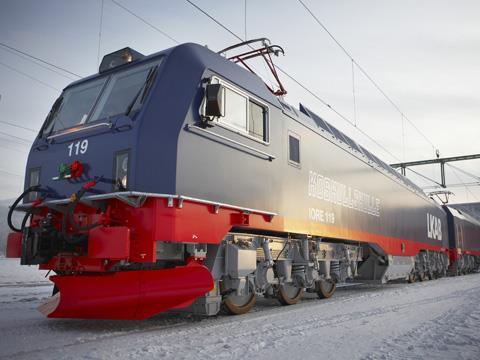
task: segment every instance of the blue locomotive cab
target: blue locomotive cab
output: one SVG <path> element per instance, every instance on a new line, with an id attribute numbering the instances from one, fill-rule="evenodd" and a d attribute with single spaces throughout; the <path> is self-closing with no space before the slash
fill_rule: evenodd
<path id="1" fill-rule="evenodd" d="M 49 197 L 65 198 L 78 189 L 79 184 L 94 178 L 101 179 L 96 187 L 101 192 L 109 192 L 128 189 L 131 155 L 139 115 L 145 104 L 165 56 L 154 56 L 147 59 L 142 55 L 128 48 L 121 50 L 105 56 L 101 64 L 99 73 L 84 80 L 78 81 L 66 87 L 54 104 L 32 148 L 27 167 L 26 188 L 40 184 L 49 190 Z M 28 200 L 33 200 L 35 196 L 30 196 Z"/>
<path id="2" fill-rule="evenodd" d="M 66 87 L 54 104 L 32 147 L 27 164 L 26 189 L 39 184 L 49 191 L 43 194 L 50 199 L 66 199 L 79 190 L 84 183 L 96 179 L 97 183 L 91 192 L 101 194 L 128 190 L 153 193 L 176 194 L 179 186 L 179 152 L 183 152 L 180 144 L 185 124 L 200 124 L 205 116 L 212 118 L 224 115 L 225 109 L 231 112 L 242 104 L 234 104 L 233 95 L 239 93 L 238 100 L 246 101 L 245 89 L 249 89 L 255 101 L 249 103 L 249 111 L 244 110 L 241 114 L 257 114 L 260 120 L 240 129 L 250 137 L 239 139 L 256 147 L 264 148 L 254 140 L 268 143 L 268 129 L 262 114 L 267 107 L 258 104 L 268 104 L 274 107 L 280 107 L 277 98 L 271 94 L 259 78 L 206 48 L 195 44 L 183 44 L 145 57 L 129 47 L 104 56 L 97 74 L 75 82 Z M 238 132 L 240 127 L 230 115 L 228 126 Z M 229 104 L 222 103 L 224 91 L 231 93 Z M 26 201 L 32 201 L 40 195 L 34 193 L 26 197 Z M 235 91 L 224 90 L 230 82 L 235 84 Z"/>

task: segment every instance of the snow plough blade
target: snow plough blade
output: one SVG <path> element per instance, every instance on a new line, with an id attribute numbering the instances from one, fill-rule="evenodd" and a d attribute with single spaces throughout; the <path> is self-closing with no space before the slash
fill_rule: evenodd
<path id="1" fill-rule="evenodd" d="M 124 271 L 101 275 L 93 275 L 51 276 L 50 280 L 54 282 L 59 291 L 37 309 L 49 318 L 114 319 L 125 319 L 138 320 L 147 318 L 170 309 L 186 307 L 192 304 L 199 296 L 203 296 L 213 288 L 213 279 L 209 270 L 205 266 L 194 263 L 169 269 Z"/>

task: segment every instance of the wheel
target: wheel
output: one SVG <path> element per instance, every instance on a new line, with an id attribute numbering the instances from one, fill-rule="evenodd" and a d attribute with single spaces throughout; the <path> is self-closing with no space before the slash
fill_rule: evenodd
<path id="1" fill-rule="evenodd" d="M 434 273 L 429 271 L 427 275 L 428 279 L 429 280 L 433 280 L 435 279 L 435 275 Z"/>
<path id="2" fill-rule="evenodd" d="M 244 295 L 237 295 L 233 293 L 226 296 L 223 301 L 223 306 L 227 313 L 234 315 L 241 315 L 247 313 L 252 309 L 256 302 L 256 297 L 255 293 Z"/>
<path id="3" fill-rule="evenodd" d="M 426 281 L 427 277 L 426 278 L 426 274 L 425 272 L 422 272 L 418 273 L 418 280 L 422 282 L 425 281 Z"/>
<path id="4" fill-rule="evenodd" d="M 315 283 L 315 287 L 318 297 L 322 299 L 330 298 L 334 293 L 336 289 L 336 283 L 331 280 L 320 280 Z"/>
<path id="5" fill-rule="evenodd" d="M 231 315 L 241 315 L 247 313 L 252 309 L 256 302 L 256 296 L 255 292 L 250 293 L 246 295 L 237 295 L 234 291 L 224 295 L 222 304 L 222 308 L 226 311 L 225 312 Z M 230 289 L 226 289 L 223 280 L 220 283 L 220 289 L 222 294 L 228 291 Z"/>
<path id="6" fill-rule="evenodd" d="M 277 293 L 277 297 L 279 301 L 282 305 L 293 305 L 299 302 L 303 295 L 304 291 L 304 289 L 288 284 L 284 284 L 286 285 L 279 285 Z"/>
<path id="7" fill-rule="evenodd" d="M 410 273 L 408 279 L 408 283 L 413 283 L 415 282 L 417 278 L 415 273 Z"/>

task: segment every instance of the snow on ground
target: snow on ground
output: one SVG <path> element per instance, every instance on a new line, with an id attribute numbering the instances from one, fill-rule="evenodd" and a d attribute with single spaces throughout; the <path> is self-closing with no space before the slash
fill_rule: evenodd
<path id="1" fill-rule="evenodd" d="M 50 281 L 45 276 L 48 271 L 39 271 L 37 266 L 20 266 L 20 259 L 10 259 L 0 256 L 0 287 L 7 286 L 29 286 L 43 284 L 50 284 Z"/>
<path id="2" fill-rule="evenodd" d="M 12 359 L 117 359 L 121 358 L 134 359 L 230 359 L 249 358 L 272 359 L 458 359 L 480 359 L 480 274 L 412 284 L 366 285 L 339 289 L 333 298 L 321 301 L 310 295 L 298 305 L 282 308 L 273 300 L 259 299 L 254 311 L 242 316 L 219 316 L 212 318 L 201 318 L 185 315 L 163 314 L 144 321 L 97 321 L 45 319 L 35 309 L 42 299 L 50 295 L 51 288 L 30 279 L 30 286 L 0 285 L 0 357 Z M 0 258 L 0 274 L 5 267 L 12 269 L 12 265 Z"/>

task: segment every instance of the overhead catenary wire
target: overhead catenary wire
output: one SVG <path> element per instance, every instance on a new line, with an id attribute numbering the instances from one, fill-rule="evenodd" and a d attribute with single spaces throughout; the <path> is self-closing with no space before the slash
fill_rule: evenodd
<path id="1" fill-rule="evenodd" d="M 132 11 L 128 8 L 122 4 L 115 0 L 110 0 L 112 3 L 121 8 L 125 11 L 139 20 L 148 26 L 152 28 L 160 33 L 164 36 L 171 40 L 173 42 L 179 45 L 179 41 L 171 36 L 167 33 L 142 17 Z"/>
<path id="2" fill-rule="evenodd" d="M 338 116 L 349 123 L 350 125 L 354 126 L 354 123 L 345 116 L 338 111 L 332 106 L 327 102 L 299 81 L 294 77 L 281 68 L 280 66 L 276 65 L 277 70 L 294 82 L 304 90 L 306 91 L 325 106 L 327 107 Z M 243 39 L 219 21 L 207 12 L 191 1 L 189 0 L 184 0 L 187 2 L 214 22 L 233 36 L 239 40 L 243 42 Z M 362 130 L 357 127 L 354 127 L 361 133 L 368 138 L 380 148 L 394 158 L 399 159 L 397 156 L 392 153 L 370 136 Z"/>
<path id="3" fill-rule="evenodd" d="M 284 75 L 288 77 L 307 91 L 324 105 L 326 106 L 344 120 L 352 124 L 352 121 L 335 109 L 309 89 L 295 79 L 277 66 L 277 67 Z M 110 0 L 116 5 L 122 8 L 146 24 L 178 44 L 178 41 L 171 37 L 163 31 L 132 12 L 115 0 Z M 191 1 L 185 0 L 207 16 L 213 21 L 237 38 L 242 41 L 243 40 L 225 26 L 205 12 Z M 355 102 L 354 64 L 363 74 L 363 69 L 355 61 L 351 56 L 352 66 L 352 89 Z M 391 156 L 397 159 L 398 158 L 372 138 L 361 130 L 357 128 L 362 134 L 366 136 L 384 151 L 385 151 Z M 80 77 L 80 76 L 76 74 L 32 56 L 32 58 L 45 63 L 49 65 L 67 72 L 75 76 Z M 245 0 L 245 39 L 247 34 L 246 21 L 246 9 L 247 5 Z M 398 110 L 401 114 L 403 120 L 404 116 L 407 121 L 411 122 L 398 107 Z M 410 170 L 418 175 L 423 177 L 438 184 L 438 183 L 410 169 Z M 12 48 L 0 42 L 0 45 L 12 50 Z M 356 115 L 354 112 L 354 118 L 353 125 L 356 126 Z M 99 50 L 100 48 L 101 30 L 100 28 L 99 39 Z M 25 129 L 36 132 L 36 130 L 24 128 Z M 22 52 L 15 49 L 17 51 L 21 54 L 26 54 Z M 23 73 L 21 74 L 30 77 L 28 74 Z M 31 142 L 30 140 L 23 139 L 21 140 Z M 389 99 L 387 94 L 382 94 L 388 98 Z M 371 78 L 372 83 L 376 83 Z M 1 123 L 7 123 L 3 121 L 0 121 Z M 39 79 L 31 79 L 36 81 Z M 392 101 L 392 105 L 396 105 Z M 430 142 L 433 147 L 435 145 Z M 298 0 L 303 4 L 303 1 Z M 102 8 L 103 6 L 103 0 L 102 1 Z M 30 56 L 29 54 L 24 56 Z M 12 136 L 9 133 L 8 136 Z M 415 128 L 414 124 L 412 124 Z"/>
<path id="4" fill-rule="evenodd" d="M 0 173 L 1 173 L 12 176 L 19 177 L 23 178 L 23 175 L 18 174 L 14 173 L 1 169 L 0 168 Z"/>
<path id="5" fill-rule="evenodd" d="M 244 0 L 244 39 L 246 42 L 247 38 L 247 0 Z"/>
<path id="6" fill-rule="evenodd" d="M 81 78 L 82 76 L 64 68 L 47 61 L 26 52 L 13 47 L 4 43 L 0 42 L 0 46 L 7 48 L 30 58 L 38 61 L 42 63 L 50 66 L 54 68 L 74 76 L 78 78 Z"/>
<path id="7" fill-rule="evenodd" d="M 347 122 L 352 126 L 359 132 L 371 141 L 378 147 L 388 154 L 393 158 L 399 160 L 399 157 L 398 157 L 382 145 L 376 140 L 364 131 L 359 127 L 354 125 L 354 123 L 347 117 L 338 111 L 332 106 L 307 87 L 286 72 L 278 66 L 276 66 L 277 70 L 278 70 L 287 77 L 294 82 L 304 90 L 307 92 L 329 109 L 342 119 Z"/>
<path id="8" fill-rule="evenodd" d="M 102 32 L 103 23 L 104 9 L 104 0 L 101 0 L 100 9 L 99 29 L 98 39 L 97 58 L 97 66 L 101 65 L 100 64 L 100 52 L 101 48 Z"/>
<path id="9" fill-rule="evenodd" d="M 353 63 L 372 84 L 384 97 L 392 106 L 395 110 L 399 112 L 425 140 L 432 146 L 435 151 L 436 147 L 432 141 L 416 126 L 414 122 L 410 120 L 400 108 L 386 92 L 373 78 L 354 58 L 318 18 L 306 4 L 301 0 L 297 0 L 301 5 L 311 16 L 316 22 L 328 35 L 337 45 Z"/>
<path id="10" fill-rule="evenodd" d="M 381 149 L 388 154 L 394 158 L 400 159 L 395 155 L 358 127 L 356 127 L 354 122 L 353 122 L 347 117 L 341 113 L 310 89 L 299 81 L 294 77 L 277 65 L 275 65 L 276 69 L 295 83 L 307 92 L 342 119 L 347 122 L 351 125 L 375 144 Z M 245 41 L 241 37 L 231 30 L 226 26 L 196 4 L 189 0 L 184 0 L 196 9 L 214 22 L 219 26 L 236 38 L 240 41 Z"/>
<path id="11" fill-rule="evenodd" d="M 441 187 L 443 187 L 442 184 L 416 171 L 411 169 L 412 168 L 407 168 L 408 170 L 417 175 L 428 181 L 429 181 Z"/>
<path id="12" fill-rule="evenodd" d="M 478 197 L 472 192 L 467 184 L 463 181 L 462 180 L 455 170 L 453 166 L 447 163 L 446 165 L 450 167 L 448 168 L 451 168 L 453 173 L 462 185 L 463 184 L 467 194 L 470 193 L 473 198 L 477 201 L 480 201 Z M 468 201 L 468 198 L 467 199 Z"/>
<path id="13" fill-rule="evenodd" d="M 480 201 L 476 195 L 469 189 L 469 187 L 476 186 L 480 186 L 480 181 L 471 183 L 466 183 L 463 181 L 461 179 L 458 175 L 453 168 L 452 169 L 452 170 L 454 174 L 460 183 L 454 184 L 449 184 L 448 183 L 447 188 L 456 188 L 461 187 L 465 188 L 466 192 L 472 194 L 470 195 L 478 201 Z M 425 190 L 427 189 L 438 188 L 443 188 L 442 184 L 422 174 L 415 171 L 410 168 L 407 168 L 408 170 L 425 179 L 437 185 L 433 186 L 427 186 L 421 187 Z M 453 166 L 449 164 L 445 164 L 451 167 L 453 167 Z M 467 196 L 468 198 L 468 193 Z"/>
<path id="14" fill-rule="evenodd" d="M 26 144 L 30 144 L 34 141 L 32 140 L 26 139 L 22 137 L 17 136 L 6 132 L 0 131 L 0 134 L 6 136 L 10 138 L 12 138 L 25 142 Z"/>
<path id="15" fill-rule="evenodd" d="M 277 69 L 294 82 L 313 96 L 332 111 L 338 116 L 349 123 L 349 124 L 355 126 L 357 121 L 352 121 L 338 111 L 332 106 L 284 70 L 277 66 Z M 171 36 L 161 29 L 146 20 L 142 17 L 132 11 L 122 4 L 115 0 L 110 0 L 116 5 L 121 8 L 147 25 L 160 33 L 174 42 L 179 43 L 176 39 Z M 242 42 L 244 40 L 212 16 L 190 0 L 185 0 L 190 4 L 221 27 Z M 81 76 L 70 71 L 31 55 L 2 43 L 0 43 L 3 46 L 10 49 L 56 68 L 71 74 L 75 76 L 79 77 Z M 370 136 L 356 126 L 358 131 L 368 138 L 380 148 L 394 158 L 397 159 L 399 158 L 396 156 Z M 363 72 L 361 67 L 357 64 L 351 55 L 350 57 L 353 63 Z M 245 2 L 245 26 L 246 24 L 246 0 Z M 246 34 L 246 26 L 245 28 L 245 36 Z M 23 75 L 28 76 L 28 74 L 24 74 Z M 33 79 L 36 81 L 39 79 Z M 334 38 L 333 35 L 329 34 Z"/>
<path id="16" fill-rule="evenodd" d="M 236 37 L 239 41 L 243 41 L 243 39 L 224 25 L 212 16 L 197 5 L 193 2 L 189 0 L 185 0 L 185 1 L 209 18 L 214 22 L 221 27 L 226 31 L 230 33 L 232 36 Z"/>
<path id="17" fill-rule="evenodd" d="M 461 187 L 464 188 L 465 186 L 470 187 L 476 186 L 480 186 L 480 182 L 473 182 L 469 183 L 459 183 L 449 184 L 448 186 L 449 190 L 451 188 L 457 188 Z M 439 186 L 426 186 L 421 188 L 424 190 L 437 189 L 442 188 Z"/>
<path id="18" fill-rule="evenodd" d="M 353 108 L 353 116 L 355 127 L 357 126 L 357 111 L 356 98 L 355 79 L 355 67 L 353 61 L 351 61 L 351 65 L 352 81 L 352 88 Z"/>
<path id="19" fill-rule="evenodd" d="M 278 66 L 277 69 L 292 80 L 303 89 L 308 92 L 318 100 L 341 118 L 355 127 L 355 121 L 353 122 L 334 108 L 329 103 L 325 101 L 312 91 L 302 84 L 292 76 Z M 180 43 L 176 39 L 161 29 L 146 20 L 122 4 L 115 0 L 111 0 L 115 5 L 121 8 L 128 13 L 171 40 L 176 43 Z M 0 43 L 0 45 L 48 65 L 66 72 L 80 78 L 80 75 L 74 73 L 57 65 L 51 63 L 32 55 L 3 43 Z M 190 0 L 185 0 L 191 5 L 201 12 L 233 36 L 242 41 L 242 38 L 236 34 L 223 24 Z M 398 157 L 393 154 L 380 144 L 377 141 L 361 130 L 357 128 L 363 135 L 367 137 L 380 148 L 394 158 L 398 159 Z M 245 1 L 245 36 L 246 34 L 246 0 Z M 352 61 L 355 60 L 351 57 Z M 325 28 L 327 32 L 329 30 Z M 25 74 L 23 75 L 27 76 L 29 75 Z M 36 81 L 39 79 L 33 79 Z M 334 38 L 333 35 L 329 34 Z M 103 6 L 102 11 L 103 13 Z"/>
<path id="20" fill-rule="evenodd" d="M 26 149 L 30 148 L 31 144 L 27 144 L 27 143 L 22 141 L 10 138 L 1 138 L 0 136 L 0 144 L 3 145 L 13 145 L 11 146 L 17 145 L 23 147 L 23 149 Z"/>
<path id="21" fill-rule="evenodd" d="M 21 153 L 22 154 L 27 155 L 28 153 L 28 152 L 27 148 L 24 148 L 24 150 L 18 149 L 13 147 L 7 146 L 4 144 L 0 144 L 0 147 L 5 149 Z"/>
<path id="22" fill-rule="evenodd" d="M 29 147 L 33 142 L 33 141 L 28 143 L 23 140 L 19 140 L 14 138 L 10 135 L 5 135 L 0 133 L 0 143 L 5 144 L 12 144 L 19 145 L 25 147 Z"/>
<path id="23" fill-rule="evenodd" d="M 1 123 L 14 127 L 18 128 L 32 132 L 37 133 L 38 131 L 32 128 L 27 127 L 12 123 L 7 121 L 1 120 L 0 119 L 0 123 Z"/>
<path id="24" fill-rule="evenodd" d="M 57 92 L 61 90 L 37 78 L 28 74 L 13 67 L 9 65 L 2 62 L 0 62 L 0 66 L 1 65 L 10 70 L 16 73 L 24 76 L 36 82 Z"/>
<path id="25" fill-rule="evenodd" d="M 55 69 L 49 66 L 47 66 L 41 63 L 40 62 L 22 54 L 9 49 L 10 48 L 2 47 L 0 45 L 0 49 L 1 49 L 23 59 L 32 63 L 44 69 L 70 80 L 75 80 L 77 79 L 73 77 Z"/>
<path id="26" fill-rule="evenodd" d="M 469 187 L 473 187 L 480 186 L 480 182 L 467 183 L 463 182 L 464 183 L 452 184 L 447 187 L 452 188 L 457 187 L 462 187 L 466 188 L 474 198 L 478 201 L 479 201 L 477 197 L 471 192 L 470 192 Z"/>
<path id="27" fill-rule="evenodd" d="M 451 168 L 455 169 L 460 172 L 466 175 L 475 179 L 476 180 L 480 181 L 480 176 L 475 175 L 454 165 L 452 164 L 448 164 Z"/>

